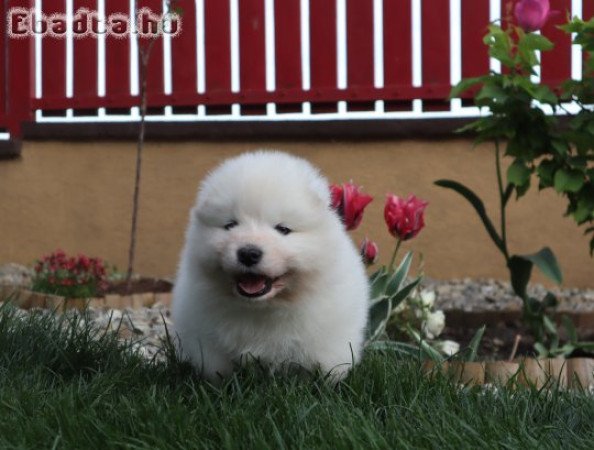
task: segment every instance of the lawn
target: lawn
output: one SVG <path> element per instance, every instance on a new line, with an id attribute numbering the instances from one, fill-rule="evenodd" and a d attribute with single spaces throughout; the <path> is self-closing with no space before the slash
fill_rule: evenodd
<path id="1" fill-rule="evenodd" d="M 171 358 L 166 362 L 148 362 L 111 337 L 98 334 L 74 319 L 59 319 L 47 314 L 20 315 L 6 305 L 0 309 L 0 448 L 70 448 L 74 449 L 139 448 L 200 448 L 209 449 L 242 448 L 266 449 L 357 448 L 591 448 L 594 441 L 594 397 L 584 393 L 524 389 L 514 392 L 456 388 L 443 379 L 430 381 L 421 376 L 418 361 L 397 359 L 392 354 L 371 353 L 347 380 L 333 388 L 320 379 L 267 377 L 257 368 L 245 370 L 218 388 L 196 379 L 187 366 Z"/>

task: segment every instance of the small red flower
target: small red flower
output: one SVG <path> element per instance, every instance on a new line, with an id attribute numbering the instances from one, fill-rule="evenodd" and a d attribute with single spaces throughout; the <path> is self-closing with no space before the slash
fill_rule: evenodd
<path id="1" fill-rule="evenodd" d="M 377 244 L 373 241 L 370 240 L 366 237 L 363 241 L 360 247 L 360 252 L 364 262 L 367 265 L 371 265 L 375 263 L 377 259 L 379 250 Z"/>
<path id="2" fill-rule="evenodd" d="M 77 264 L 77 262 L 75 258 L 74 257 L 70 257 L 64 264 L 64 267 L 69 271 L 73 271 L 75 268 Z"/>
<path id="3" fill-rule="evenodd" d="M 79 265 L 84 269 L 88 269 L 91 265 L 90 259 L 87 257 L 83 255 L 80 255 L 79 258 Z"/>
<path id="4" fill-rule="evenodd" d="M 356 229 L 359 225 L 362 219 L 365 207 L 373 200 L 372 196 L 365 194 L 360 191 L 360 187 L 351 182 L 340 185 L 334 185 L 330 186 L 331 194 L 331 207 L 337 211 L 343 222 L 347 231 Z"/>
<path id="5" fill-rule="evenodd" d="M 384 215 L 385 221 L 391 234 L 401 240 L 408 240 L 414 238 L 424 226 L 424 210 L 428 203 L 419 199 L 411 194 L 406 200 L 390 193 L 386 200 Z"/>

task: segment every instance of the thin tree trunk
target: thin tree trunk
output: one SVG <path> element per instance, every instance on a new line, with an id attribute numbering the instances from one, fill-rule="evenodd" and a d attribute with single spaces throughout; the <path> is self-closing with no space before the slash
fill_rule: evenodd
<path id="1" fill-rule="evenodd" d="M 140 115 L 139 134 L 137 143 L 136 162 L 136 169 L 134 187 L 133 202 L 132 219 L 130 235 L 130 243 L 128 257 L 128 265 L 126 279 L 128 288 L 130 290 L 135 260 L 137 235 L 137 230 L 139 203 L 140 187 L 142 168 L 142 158 L 145 136 L 147 104 L 147 78 L 148 64 L 152 48 L 156 40 L 155 38 L 151 38 L 151 42 L 143 50 L 139 44 L 140 66 Z"/>

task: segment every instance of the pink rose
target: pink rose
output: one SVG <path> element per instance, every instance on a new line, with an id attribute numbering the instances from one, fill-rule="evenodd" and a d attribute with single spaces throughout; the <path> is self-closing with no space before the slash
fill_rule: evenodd
<path id="1" fill-rule="evenodd" d="M 390 193 L 386 200 L 384 212 L 385 221 L 391 234 L 403 241 L 414 238 L 424 226 L 424 210 L 428 203 L 415 197 L 414 195 L 410 195 L 406 200 Z"/>
<path id="2" fill-rule="evenodd" d="M 514 12 L 516 20 L 519 26 L 527 32 L 531 32 L 539 30 L 545 25 L 551 14 L 549 0 L 521 0 L 515 5 Z"/>
<path id="3" fill-rule="evenodd" d="M 360 187 L 357 186 L 352 182 L 339 185 L 333 185 L 330 187 L 331 193 L 331 207 L 336 210 L 341 218 L 345 226 L 347 231 L 356 229 L 359 225 L 362 219 L 365 207 L 373 200 L 373 197 L 360 192 Z"/>

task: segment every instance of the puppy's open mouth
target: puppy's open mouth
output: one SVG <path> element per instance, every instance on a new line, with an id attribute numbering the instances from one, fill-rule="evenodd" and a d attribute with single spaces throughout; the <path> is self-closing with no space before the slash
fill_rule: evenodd
<path id="1" fill-rule="evenodd" d="M 238 293 L 242 296 L 249 298 L 256 298 L 265 296 L 273 290 L 273 288 L 277 288 L 281 287 L 276 283 L 280 277 L 274 278 L 259 274 L 249 273 L 247 274 L 242 274 L 236 278 L 236 286 Z"/>

